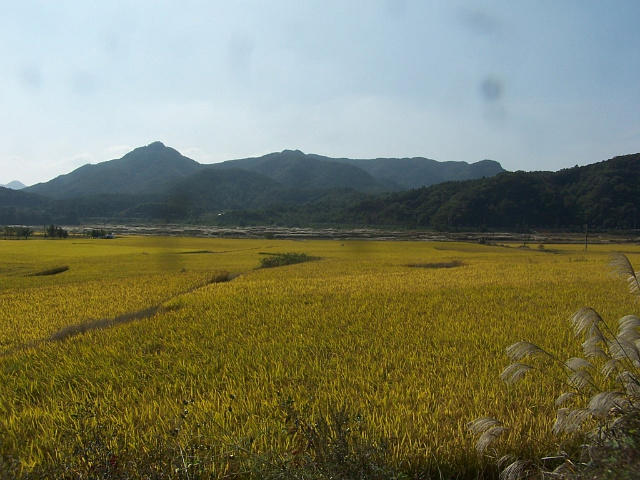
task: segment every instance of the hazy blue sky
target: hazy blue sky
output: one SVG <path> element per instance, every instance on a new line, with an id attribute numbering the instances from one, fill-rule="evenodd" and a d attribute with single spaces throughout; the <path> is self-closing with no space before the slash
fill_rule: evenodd
<path id="1" fill-rule="evenodd" d="M 640 151 L 640 1 L 542 0 L 469 1 L 441 0 L 193 0 L 108 0 L 24 0 L 0 2 L 0 184 L 16 179 L 28 184 L 45 181 L 83 165 L 117 158 L 136 147 L 158 140 L 203 164 L 291 149 L 324 155 L 357 158 L 422 156 L 441 161 L 497 160 L 508 170 L 558 170 Z"/>

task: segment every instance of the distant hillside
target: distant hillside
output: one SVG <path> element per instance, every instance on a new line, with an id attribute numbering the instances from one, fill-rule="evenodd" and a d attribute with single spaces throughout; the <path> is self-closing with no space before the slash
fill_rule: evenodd
<path id="1" fill-rule="evenodd" d="M 16 190 L 20 190 L 26 187 L 22 182 L 18 181 L 13 181 L 5 185 L 0 185 L 0 187 L 8 188 L 11 189 Z"/>
<path id="2" fill-rule="evenodd" d="M 137 148 L 119 159 L 104 162 L 97 164 L 87 164 L 66 175 L 62 175 L 48 182 L 25 188 L 27 192 L 36 193 L 53 198 L 66 198 L 107 193 L 136 194 L 157 191 L 166 187 L 169 182 L 178 177 L 183 177 L 204 168 L 198 162 L 183 156 L 177 151 L 164 145 L 160 142 L 156 142 L 144 147 Z"/>
<path id="3" fill-rule="evenodd" d="M 585 224 L 597 229 L 640 229 L 640 197 L 637 193 L 640 182 L 640 154 L 620 156 L 595 164 L 552 172 L 504 172 L 498 163 L 487 160 L 471 164 L 460 162 L 437 162 L 425 158 L 356 160 L 335 159 L 289 150 L 260 157 L 235 160 L 212 165 L 203 165 L 158 142 L 136 149 L 119 159 L 83 167 L 46 183 L 16 191 L 0 187 L 0 224 L 38 224 L 51 223 L 74 224 L 109 219 L 116 221 L 186 221 L 225 225 L 273 224 L 293 226 L 334 225 L 383 225 L 410 228 L 421 227 L 437 229 L 519 230 L 553 228 L 582 229 Z M 426 185 L 430 182 L 441 182 L 408 190 L 406 185 Z M 480 178 L 462 180 L 470 175 Z"/>
<path id="4" fill-rule="evenodd" d="M 4 187 L 0 187 L 0 206 L 17 208 L 39 206 L 47 203 L 47 199 L 41 196 L 22 191 Z"/>
<path id="5" fill-rule="evenodd" d="M 365 159 L 331 158 L 313 154 L 305 154 L 298 150 L 286 150 L 279 153 L 274 153 L 259 157 L 228 161 L 216 165 L 217 168 L 240 168 L 259 172 L 264 174 L 286 186 L 302 188 L 336 188 L 347 187 L 362 191 L 379 191 L 404 190 L 454 180 L 466 180 L 492 176 L 505 171 L 497 161 L 485 160 L 471 164 L 464 162 L 441 162 L 424 158 L 387 158 Z"/>
<path id="6" fill-rule="evenodd" d="M 27 193 L 21 190 L 15 190 L 8 188 L 0 187 L 0 225 L 29 224 L 40 224 L 43 218 L 42 211 L 51 201 L 38 195 Z"/>
<path id="7" fill-rule="evenodd" d="M 420 157 L 413 158 L 381 158 L 365 160 L 337 159 L 358 167 L 366 171 L 376 178 L 384 178 L 394 182 L 404 189 L 418 188 L 424 186 L 428 186 L 448 181 L 457 181 L 475 179 L 494 176 L 505 171 L 498 162 L 491 160 L 484 160 L 470 164 L 466 162 L 442 162 Z"/>
<path id="8" fill-rule="evenodd" d="M 457 182 L 447 182 L 432 186 L 375 198 L 371 197 L 365 201 L 350 205 L 347 218 L 355 222 L 379 224 L 425 226 L 441 229 L 462 227 L 523 229 L 528 228 L 582 228 L 585 223 L 596 228 L 635 229 L 640 227 L 640 197 L 637 193 L 640 182 L 640 154 L 633 154 L 614 158 L 600 163 L 553 172 L 506 172 L 490 178 Z"/>
<path id="9" fill-rule="evenodd" d="M 237 169 L 219 170 L 211 168 L 205 168 L 197 172 L 185 177 L 173 180 L 162 194 L 155 195 L 152 200 L 134 205 L 122 214 L 127 217 L 140 216 L 147 218 L 173 219 L 198 218 L 204 215 L 214 215 L 233 209 L 252 209 L 275 204 L 286 198 L 286 189 L 276 182 L 258 173 Z"/>
<path id="10" fill-rule="evenodd" d="M 267 176 L 286 187 L 302 189 L 320 189 L 349 188 L 360 191 L 378 192 L 401 189 L 400 186 L 383 178 L 376 178 L 362 168 L 316 155 L 307 155 L 298 150 L 285 150 L 278 153 L 272 153 L 261 157 L 233 160 L 213 165 L 216 168 L 237 168 L 257 172 Z"/>
<path id="11" fill-rule="evenodd" d="M 262 179 L 274 181 L 286 189 L 315 191 L 339 189 L 348 189 L 359 192 L 378 193 L 403 190 L 418 185 L 429 185 L 443 181 L 490 176 L 503 170 L 497 162 L 485 161 L 470 165 L 464 162 L 439 162 L 422 158 L 406 159 L 378 159 L 368 160 L 334 159 L 312 154 L 307 155 L 298 150 L 288 150 L 259 157 L 233 160 L 211 165 L 203 165 L 158 142 L 138 148 L 120 158 L 96 164 L 88 164 L 48 182 L 26 187 L 24 191 L 58 199 L 111 194 L 133 195 L 150 194 L 161 195 L 177 180 L 207 169 L 223 170 L 228 169 L 239 169 L 263 175 Z M 270 188 L 268 181 L 263 188 Z"/>

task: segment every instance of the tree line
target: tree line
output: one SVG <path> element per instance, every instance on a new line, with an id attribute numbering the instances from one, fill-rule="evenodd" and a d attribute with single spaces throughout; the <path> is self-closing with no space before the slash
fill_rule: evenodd
<path id="1" fill-rule="evenodd" d="M 0 228 L 0 234 L 6 239 L 24 239 L 26 240 L 34 234 L 34 230 L 32 228 L 25 226 L 5 226 Z M 51 224 L 44 229 L 44 238 L 55 239 L 64 239 L 68 238 L 69 234 L 67 230 L 57 225 Z"/>
<path id="2" fill-rule="evenodd" d="M 26 240 L 33 234 L 33 230 L 31 228 L 22 226 L 17 227 L 11 226 L 6 226 L 4 227 L 0 227 L 0 234 L 2 234 L 3 238 L 12 238 L 19 239 L 23 238 Z"/>

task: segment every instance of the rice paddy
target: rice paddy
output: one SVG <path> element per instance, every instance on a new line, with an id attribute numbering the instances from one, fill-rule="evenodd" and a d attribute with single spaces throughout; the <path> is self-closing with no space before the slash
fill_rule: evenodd
<path id="1" fill-rule="evenodd" d="M 504 350 L 515 341 L 530 340 L 566 357 L 579 349 L 566 320 L 583 305 L 595 308 L 606 319 L 615 320 L 638 307 L 608 269 L 610 246 L 547 245 L 543 248 L 446 242 L 219 239 L 160 237 L 124 237 L 113 240 L 56 240 L 0 241 L 0 455 L 5 467 L 24 473 L 54 465 L 139 458 L 159 459 L 158 453 L 171 444 L 178 452 L 196 444 L 205 449 L 208 470 L 213 478 L 234 473 L 234 451 L 262 455 L 296 455 L 300 439 L 287 428 L 283 405 L 294 405 L 311 418 L 324 418 L 341 406 L 357 417 L 363 437 L 385 445 L 392 463 L 407 472 L 457 472 L 470 476 L 484 468 L 466 426 L 472 419 L 487 415 L 502 419 L 528 437 L 512 436 L 499 446 L 499 453 L 536 455 L 556 440 L 551 432 L 558 386 L 538 380 L 507 386 L 497 377 L 508 362 Z M 273 268 L 257 268 L 266 254 L 303 254 L 315 260 Z M 640 257 L 640 247 L 623 247 L 634 265 Z"/>

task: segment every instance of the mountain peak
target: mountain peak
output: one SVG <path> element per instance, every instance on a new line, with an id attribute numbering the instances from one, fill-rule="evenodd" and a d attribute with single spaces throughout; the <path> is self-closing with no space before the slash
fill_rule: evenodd
<path id="1" fill-rule="evenodd" d="M 29 187 L 27 191 L 57 198 L 72 197 L 107 193 L 130 194 L 138 194 L 159 189 L 175 179 L 189 175 L 203 168 L 198 162 L 182 155 L 176 150 L 170 147 L 166 147 L 162 142 L 157 141 L 145 146 L 136 148 L 121 158 L 81 167 L 68 174 L 60 176 L 46 183 Z"/>
<path id="2" fill-rule="evenodd" d="M 307 155 L 303 152 L 297 149 L 293 150 L 289 149 L 286 149 L 281 152 L 281 153 L 287 155 L 299 157 L 301 156 L 305 156 Z"/>
<path id="3" fill-rule="evenodd" d="M 0 186 L 14 190 L 20 190 L 27 187 L 22 182 L 15 180 L 5 185 L 0 185 Z"/>

